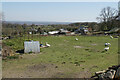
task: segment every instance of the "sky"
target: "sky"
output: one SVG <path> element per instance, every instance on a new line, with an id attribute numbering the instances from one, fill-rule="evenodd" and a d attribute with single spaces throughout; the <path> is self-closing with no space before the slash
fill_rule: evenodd
<path id="1" fill-rule="evenodd" d="M 120 0 L 1 0 L 1 2 L 118 2 Z"/>
<path id="2" fill-rule="evenodd" d="M 96 18 L 97 17 L 99 16 L 101 9 L 103 9 L 105 7 L 109 6 L 113 8 L 118 9 L 118 3 L 116 2 L 2 2 L 2 11 L 4 15 L 5 21 L 41 21 L 58 22 L 95 22 L 97 21 Z"/>

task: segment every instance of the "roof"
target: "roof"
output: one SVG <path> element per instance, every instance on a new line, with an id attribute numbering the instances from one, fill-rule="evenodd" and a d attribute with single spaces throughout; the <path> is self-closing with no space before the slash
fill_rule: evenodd
<path id="1" fill-rule="evenodd" d="M 58 31 L 52 31 L 47 33 L 51 34 L 56 34 L 60 32 Z"/>
<path id="2" fill-rule="evenodd" d="M 79 29 L 84 29 L 89 27 L 87 26 L 82 25 L 82 27 L 81 25 Z"/>
<path id="3" fill-rule="evenodd" d="M 60 32 L 65 32 L 65 33 L 70 31 L 62 29 L 61 29 L 60 28 Z"/>

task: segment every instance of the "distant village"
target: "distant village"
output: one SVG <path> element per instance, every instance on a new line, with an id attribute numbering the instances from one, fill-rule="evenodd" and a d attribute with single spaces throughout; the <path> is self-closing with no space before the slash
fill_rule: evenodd
<path id="1" fill-rule="evenodd" d="M 24 24 L 20 25 L 22 24 L 16 24 L 6 23 L 2 26 L 6 26 L 3 29 L 3 33 L 2 31 L 3 37 L 2 35 L 1 39 L 9 39 L 17 36 L 22 37 L 24 35 L 39 35 L 43 36 L 54 35 L 67 35 L 65 36 L 69 35 L 67 36 L 82 35 L 109 35 L 116 34 L 118 37 L 120 34 L 119 35 L 120 31 L 120 28 L 115 26 L 115 27 L 110 30 L 100 30 L 100 24 L 94 22 L 92 23 L 84 22 L 86 23 L 74 23 L 67 25 L 37 25 L 33 24 L 31 25 Z"/>

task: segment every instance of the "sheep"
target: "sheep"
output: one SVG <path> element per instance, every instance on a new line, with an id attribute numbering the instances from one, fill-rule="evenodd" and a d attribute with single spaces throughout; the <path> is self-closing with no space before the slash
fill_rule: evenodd
<path id="1" fill-rule="evenodd" d="M 112 45 L 111 44 L 106 42 L 105 45 L 106 46 Z"/>
<path id="2" fill-rule="evenodd" d="M 110 35 L 110 38 L 113 39 L 113 36 Z"/>
<path id="3" fill-rule="evenodd" d="M 78 41 L 78 38 L 75 38 L 76 41 Z"/>
<path id="4" fill-rule="evenodd" d="M 46 42 L 45 46 L 46 45 L 48 47 L 52 46 Z"/>
<path id="5" fill-rule="evenodd" d="M 104 50 L 107 51 L 109 50 L 109 47 L 105 47 Z"/>

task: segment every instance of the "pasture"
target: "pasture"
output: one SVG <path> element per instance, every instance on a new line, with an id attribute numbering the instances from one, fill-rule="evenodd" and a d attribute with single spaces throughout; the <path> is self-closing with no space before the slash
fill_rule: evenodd
<path id="1" fill-rule="evenodd" d="M 109 36 L 43 36 L 41 37 L 39 36 L 35 36 L 34 35 L 33 40 L 42 42 L 44 45 L 47 41 L 51 46 L 47 48 L 42 48 L 40 49 L 40 53 L 36 54 L 32 53 L 33 54 L 24 54 L 20 55 L 24 58 L 20 59 L 11 59 L 3 60 L 2 66 L 3 68 L 3 78 L 88 78 L 92 76 L 96 71 L 107 69 L 110 66 L 117 65 L 118 63 L 118 38 L 113 38 L 112 40 Z M 5 40 L 4 39 L 3 43 L 9 46 L 15 51 L 24 49 L 23 43 L 24 41 L 24 37 L 20 38 L 16 38 Z M 107 42 L 111 43 L 110 50 L 106 51 L 104 51 L 105 46 L 104 45 L 105 42 Z M 78 38 L 78 41 L 75 40 L 76 37 Z"/>

